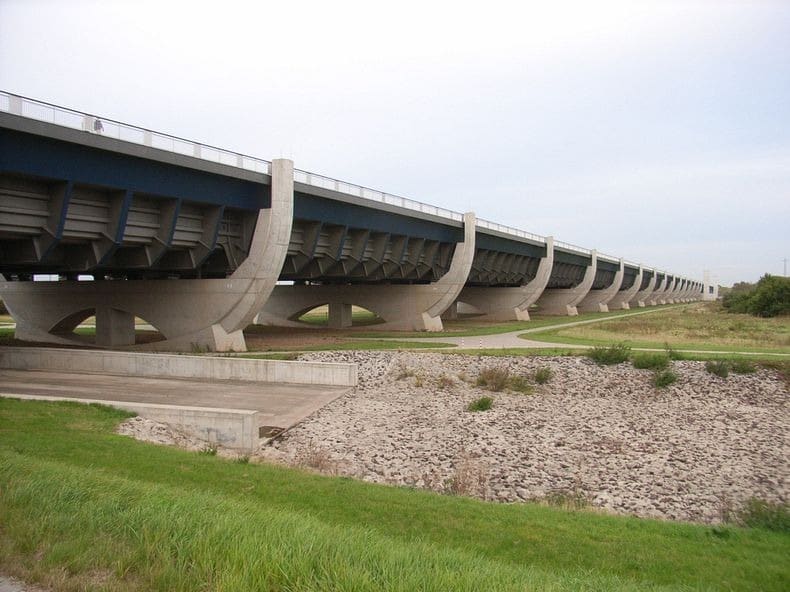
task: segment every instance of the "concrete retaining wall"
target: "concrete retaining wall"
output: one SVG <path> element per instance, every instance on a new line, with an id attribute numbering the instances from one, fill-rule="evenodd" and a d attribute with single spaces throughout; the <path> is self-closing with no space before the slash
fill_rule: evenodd
<path id="1" fill-rule="evenodd" d="M 183 432 L 211 443 L 248 453 L 254 452 L 259 444 L 259 412 L 250 410 L 224 409 L 153 404 L 119 401 L 37 395 L 27 395 L 19 394 L 7 395 L 0 393 L 3 396 L 26 400 L 66 401 L 90 404 L 102 404 L 132 412 L 139 416 L 174 426 Z"/>
<path id="2" fill-rule="evenodd" d="M 215 380 L 228 380 L 353 387 L 357 385 L 357 364 L 244 359 L 232 357 L 193 356 L 122 352 L 102 350 L 71 350 L 52 348 L 25 348 L 1 347 L 0 352 L 0 368 L 20 370 L 34 370 L 94 373 L 128 376 L 166 378 L 181 378 Z"/>

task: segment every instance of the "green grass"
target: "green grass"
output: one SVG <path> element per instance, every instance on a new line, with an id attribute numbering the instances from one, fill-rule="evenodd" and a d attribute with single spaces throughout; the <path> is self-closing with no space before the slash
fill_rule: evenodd
<path id="1" fill-rule="evenodd" d="M 631 360 L 633 367 L 639 369 L 663 370 L 668 368 L 670 363 L 670 358 L 667 353 L 653 352 L 637 352 L 632 355 Z"/>
<path id="2" fill-rule="evenodd" d="M 620 343 L 608 346 L 597 346 L 587 352 L 587 354 L 597 365 L 615 365 L 627 361 L 630 356 L 630 348 L 624 344 Z"/>
<path id="3" fill-rule="evenodd" d="M 654 373 L 652 381 L 653 385 L 657 388 L 664 388 L 674 383 L 678 380 L 678 375 L 671 370 L 661 370 Z"/>
<path id="4" fill-rule="evenodd" d="M 113 426 L 127 414 L 101 407 L 2 399 L 0 405 L 0 567 L 7 572 L 66 589 L 81 589 L 99 583 L 112 590 L 602 590 L 785 590 L 789 575 L 790 535 L 765 529 L 719 528 L 611 516 L 585 511 L 571 512 L 535 504 L 501 505 L 407 489 L 378 486 L 341 478 L 332 478 L 270 465 L 241 464 L 215 457 L 145 444 L 112 434 Z"/>
<path id="5" fill-rule="evenodd" d="M 414 332 L 402 331 L 354 332 L 355 336 L 361 338 L 417 338 L 449 336 L 456 337 L 478 336 L 489 335 L 548 327 L 565 325 L 582 321 L 615 318 L 634 313 L 633 309 L 606 313 L 584 313 L 574 317 L 550 316 L 533 315 L 529 321 L 512 321 L 504 323 L 478 321 L 473 316 L 459 320 L 443 320 L 444 330 L 439 332 Z"/>
<path id="6" fill-rule="evenodd" d="M 790 354 L 790 319 L 783 317 L 765 319 L 725 312 L 717 303 L 696 303 L 665 308 L 647 314 L 580 326 L 553 329 L 535 334 L 524 335 L 525 339 L 592 346 L 623 342 L 632 347 L 651 348 L 667 344 L 674 349 L 705 350 L 727 352 L 750 351 L 756 352 Z"/>
<path id="7" fill-rule="evenodd" d="M 493 398 L 485 396 L 477 399 L 469 403 L 467 407 L 467 411 L 474 412 L 478 412 L 490 410 L 493 405 Z"/>

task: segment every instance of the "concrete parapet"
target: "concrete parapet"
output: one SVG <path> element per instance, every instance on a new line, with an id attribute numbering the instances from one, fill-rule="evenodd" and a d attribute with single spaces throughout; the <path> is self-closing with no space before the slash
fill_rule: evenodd
<path id="1" fill-rule="evenodd" d="M 483 314 L 482 319 L 493 321 L 529 320 L 529 308 L 540 297 L 549 281 L 554 259 L 554 242 L 552 237 L 545 237 L 546 256 L 542 258 L 539 265 L 534 278 L 524 286 L 514 287 L 480 287 L 472 286 L 464 288 L 458 298 L 459 302 L 473 306 L 474 311 Z"/>
<path id="2" fill-rule="evenodd" d="M 541 314 L 553 315 L 563 315 L 574 316 L 578 315 L 577 304 L 583 300 L 588 293 L 594 281 L 597 270 L 597 254 L 594 249 L 591 253 L 591 262 L 586 269 L 585 274 L 581 282 L 576 286 L 572 288 L 556 289 L 545 289 L 536 302 L 538 309 Z"/>
<path id="3" fill-rule="evenodd" d="M 185 433 L 205 441 L 210 444 L 215 444 L 242 452 L 251 453 L 257 449 L 260 441 L 258 433 L 261 413 L 253 410 L 225 409 L 144 403 L 123 401 L 21 394 L 6 395 L 0 392 L 0 396 L 6 396 L 24 400 L 65 401 L 92 404 L 101 404 L 128 411 L 142 417 L 171 425 Z"/>
<path id="4" fill-rule="evenodd" d="M 142 377 L 203 379 L 212 381 L 231 380 L 270 383 L 302 384 L 352 387 L 357 385 L 357 365 L 353 364 L 244 359 L 233 357 L 221 357 L 153 354 L 96 350 L 69 350 L 53 348 L 25 348 L 2 347 L 0 351 L 0 368 L 19 370 L 36 370 L 78 372 Z"/>

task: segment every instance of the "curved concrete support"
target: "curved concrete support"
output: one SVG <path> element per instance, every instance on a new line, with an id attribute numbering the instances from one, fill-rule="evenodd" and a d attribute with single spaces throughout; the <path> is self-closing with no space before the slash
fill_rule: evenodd
<path id="1" fill-rule="evenodd" d="M 543 292 L 550 278 L 554 259 L 553 237 L 546 237 L 546 255 L 541 260 L 534 278 L 524 286 L 514 287 L 483 287 L 473 286 L 464 288 L 458 298 L 460 302 L 469 304 L 482 314 L 482 319 L 492 321 L 529 320 L 529 307 L 536 302 Z"/>
<path id="2" fill-rule="evenodd" d="M 657 274 L 654 270 L 646 288 L 637 292 L 631 301 L 636 303 L 636 306 L 642 308 L 646 306 L 647 300 L 651 297 L 654 292 L 657 281 Z"/>
<path id="3" fill-rule="evenodd" d="M 597 270 L 597 254 L 594 249 L 591 253 L 591 263 L 587 268 L 584 276 L 581 282 L 576 286 L 572 288 L 562 289 L 546 289 L 538 299 L 536 303 L 541 314 L 578 316 L 577 304 L 583 300 L 589 291 L 594 281 Z"/>
<path id="4" fill-rule="evenodd" d="M 640 264 L 638 272 L 631 287 L 624 290 L 620 290 L 608 303 L 608 308 L 616 310 L 620 309 L 625 310 L 630 310 L 630 302 L 635 299 L 636 296 L 642 283 L 644 271 L 642 266 Z"/>
<path id="5" fill-rule="evenodd" d="M 471 269 L 475 251 L 475 215 L 468 212 L 464 217 L 464 241 L 457 244 L 449 271 L 435 283 L 415 285 L 300 285 L 276 287 L 256 318 L 256 323 L 266 325 L 304 327 L 296 319 L 306 312 L 318 306 L 329 305 L 329 324 L 333 329 L 351 326 L 351 305 L 362 306 L 376 314 L 386 322 L 376 328 L 399 330 L 442 331 L 441 314 L 452 305 L 460 293 Z"/>
<path id="6" fill-rule="evenodd" d="M 659 304 L 667 288 L 667 284 L 669 283 L 669 277 L 665 274 L 662 281 L 650 296 L 647 302 L 647 305 L 654 306 Z"/>
<path id="7" fill-rule="evenodd" d="M 248 257 L 231 276 L 225 279 L 67 282 L 0 282 L 0 294 L 17 323 L 16 337 L 23 340 L 50 343 L 85 344 L 69 332 L 82 320 L 96 311 L 96 345 L 103 347 L 126 347 L 135 345 L 134 318 L 139 317 L 152 324 L 166 340 L 144 345 L 145 349 L 243 351 L 246 347 L 242 331 L 252 320 L 275 286 L 287 252 L 293 216 L 293 162 L 282 159 L 272 162 L 271 189 L 271 208 L 260 211 Z"/>
<path id="8" fill-rule="evenodd" d="M 608 304 L 618 293 L 622 284 L 624 276 L 624 262 L 622 257 L 619 262 L 619 268 L 614 277 L 611 285 L 606 288 L 597 290 L 591 289 L 581 302 L 576 307 L 583 312 L 609 312 Z"/>
<path id="9" fill-rule="evenodd" d="M 677 283 L 677 278 L 673 277 L 672 281 L 668 283 L 667 287 L 661 296 L 658 302 L 662 305 L 670 304 L 672 303 L 671 296 Z"/>

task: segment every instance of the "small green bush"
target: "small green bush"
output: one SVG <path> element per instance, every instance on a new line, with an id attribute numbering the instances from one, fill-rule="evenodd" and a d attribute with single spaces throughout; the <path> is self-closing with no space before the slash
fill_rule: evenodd
<path id="1" fill-rule="evenodd" d="M 663 370 L 669 368 L 670 357 L 665 353 L 636 353 L 632 358 L 632 365 L 638 369 Z"/>
<path id="2" fill-rule="evenodd" d="M 597 364 L 602 365 L 611 365 L 621 363 L 627 361 L 630 356 L 630 348 L 623 343 L 610 346 L 597 346 L 588 352 L 588 356 Z"/>
<path id="3" fill-rule="evenodd" d="M 508 379 L 507 388 L 510 390 L 524 394 L 532 394 L 534 391 L 534 386 L 525 377 L 519 376 L 513 376 Z"/>
<path id="4" fill-rule="evenodd" d="M 667 343 L 665 342 L 664 347 L 666 354 L 670 360 L 676 361 L 684 359 L 682 353 L 675 350 Z"/>
<path id="5" fill-rule="evenodd" d="M 753 362 L 746 360 L 735 360 L 731 362 L 730 368 L 734 373 L 741 374 L 750 374 L 756 372 L 757 368 Z"/>
<path id="6" fill-rule="evenodd" d="M 452 378 L 444 374 L 437 379 L 437 387 L 442 390 L 447 390 L 451 389 L 455 386 L 455 382 Z"/>
<path id="7" fill-rule="evenodd" d="M 653 385 L 657 388 L 663 388 L 669 385 L 675 383 L 678 379 L 678 375 L 674 372 L 670 370 L 665 370 L 656 372 L 653 378 Z"/>
<path id="8" fill-rule="evenodd" d="M 508 368 L 498 367 L 488 367 L 481 370 L 476 382 L 477 386 L 496 392 L 502 391 L 508 384 L 508 382 L 510 377 Z"/>
<path id="9" fill-rule="evenodd" d="M 547 367 L 542 367 L 535 371 L 534 376 L 534 381 L 539 384 L 544 384 L 548 383 L 551 379 L 553 375 L 551 368 Z"/>
<path id="10" fill-rule="evenodd" d="M 467 410 L 471 412 L 485 411 L 491 409 L 494 400 L 490 397 L 482 397 L 471 402 L 467 407 Z"/>
<path id="11" fill-rule="evenodd" d="M 750 498 L 742 509 L 736 512 L 736 521 L 744 526 L 755 528 L 761 528 L 786 533 L 790 532 L 790 509 L 786 503 L 775 503 L 762 500 L 755 498 Z"/>
<path id="12" fill-rule="evenodd" d="M 707 361 L 705 364 L 705 368 L 709 373 L 713 374 L 722 378 L 727 378 L 730 369 L 729 364 L 726 360 L 717 360 L 715 361 Z"/>

